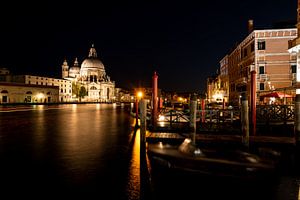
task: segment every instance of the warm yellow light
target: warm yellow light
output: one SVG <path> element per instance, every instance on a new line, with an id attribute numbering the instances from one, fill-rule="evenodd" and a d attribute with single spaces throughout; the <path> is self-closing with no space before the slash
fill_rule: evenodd
<path id="1" fill-rule="evenodd" d="M 178 101 L 182 102 L 184 100 L 182 99 L 184 98 L 180 97 L 179 96 Z"/>
<path id="2" fill-rule="evenodd" d="M 45 96 L 44 95 L 43 93 L 39 93 L 38 95 L 37 93 L 37 98 L 40 99 L 41 99 Z"/>
<path id="3" fill-rule="evenodd" d="M 137 94 L 138 99 L 139 98 L 142 98 L 143 94 L 140 90 Z"/>
<path id="4" fill-rule="evenodd" d="M 216 93 L 218 94 L 215 94 L 212 96 L 215 101 L 222 101 L 223 99 L 223 94 L 222 94 Z"/>

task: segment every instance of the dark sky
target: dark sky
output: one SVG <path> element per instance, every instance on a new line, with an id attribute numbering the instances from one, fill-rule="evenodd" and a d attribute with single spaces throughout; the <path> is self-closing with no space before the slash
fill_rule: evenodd
<path id="1" fill-rule="evenodd" d="M 244 1 L 240 0 L 214 1 L 209 0 L 193 1 L 154 1 L 116 1 L 112 0 L 95 2 L 86 0 L 65 2 L 61 1 L 12 2 L 1 5 L 0 24 L 0 66 L 8 68 L 15 74 L 28 74 L 55 77 L 61 77 L 61 66 L 65 57 L 71 66 L 77 56 L 80 63 L 86 58 L 90 47 L 94 42 L 99 58 L 104 64 L 107 73 L 116 83 L 117 87 L 129 88 L 137 86 L 151 87 L 151 80 L 154 70 L 159 74 L 158 84 L 161 89 L 171 91 L 202 92 L 205 88 L 206 78 L 216 72 L 220 61 L 236 42 L 240 42 L 247 34 L 247 19 L 253 19 L 255 28 L 271 28 L 275 23 L 287 21 L 294 25 L 296 21 L 297 0 L 260 0 Z"/>

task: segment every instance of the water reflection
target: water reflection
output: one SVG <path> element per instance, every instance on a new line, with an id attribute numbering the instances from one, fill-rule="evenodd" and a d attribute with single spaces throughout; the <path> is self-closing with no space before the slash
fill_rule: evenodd
<path id="1" fill-rule="evenodd" d="M 2 181 L 7 184 L 0 190 L 10 194 L 17 190 L 30 191 L 34 188 L 42 192 L 46 195 L 51 194 L 60 194 L 60 192 L 70 195 L 83 194 L 87 197 L 94 195 L 106 196 L 108 195 L 113 199 L 137 199 L 139 192 L 138 178 L 139 176 L 139 165 L 138 142 L 134 142 L 130 145 L 131 137 L 133 141 L 140 141 L 132 134 L 131 124 L 134 120 L 129 113 L 129 107 L 123 107 L 106 104 L 71 104 L 67 105 L 45 106 L 33 106 L 25 111 L 23 108 L 21 112 L 4 112 L 0 113 L 0 155 L 1 162 L 0 169 L 0 176 Z M 114 193 L 108 192 L 112 190 L 116 191 Z"/>
<path id="2" fill-rule="evenodd" d="M 64 173 L 69 177 L 70 181 L 78 184 L 82 184 L 88 182 L 94 178 L 96 171 L 95 164 L 101 164 L 101 157 L 106 150 L 105 147 L 109 148 L 109 142 L 105 137 L 112 126 L 114 126 L 114 120 L 106 116 L 107 114 L 111 115 L 115 110 L 108 110 L 108 106 L 101 116 L 99 103 L 94 105 L 85 105 L 85 110 L 78 110 L 74 112 L 75 107 L 73 105 L 73 112 L 65 114 L 67 116 L 59 116 L 58 120 L 65 121 L 60 128 L 64 130 L 62 135 L 60 135 L 59 147 L 61 148 L 61 164 L 67 169 Z"/>
<path id="3" fill-rule="evenodd" d="M 140 129 L 136 130 L 138 131 L 132 131 L 132 154 L 129 167 L 128 182 L 127 188 L 128 194 L 129 199 L 133 200 L 134 199 L 140 199 Z"/>

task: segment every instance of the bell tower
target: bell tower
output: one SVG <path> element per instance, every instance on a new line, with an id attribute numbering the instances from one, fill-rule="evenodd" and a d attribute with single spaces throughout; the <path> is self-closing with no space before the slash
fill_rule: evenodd
<path id="1" fill-rule="evenodd" d="M 67 78 L 69 74 L 68 72 L 69 68 L 68 64 L 66 60 L 67 59 L 65 59 L 62 66 L 62 78 Z"/>

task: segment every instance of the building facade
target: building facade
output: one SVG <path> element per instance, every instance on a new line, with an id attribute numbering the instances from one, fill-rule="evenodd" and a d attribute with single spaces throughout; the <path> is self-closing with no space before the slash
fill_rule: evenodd
<path id="1" fill-rule="evenodd" d="M 227 55 L 218 63 L 220 63 L 220 67 L 218 71 L 215 76 L 212 76 L 207 79 L 207 94 L 206 98 L 208 101 L 208 103 L 224 103 L 224 105 L 228 103 L 229 95 L 229 85 L 228 66 L 228 57 Z"/>
<path id="2" fill-rule="evenodd" d="M 43 85 L 31 85 L 19 83 L 8 83 L 0 82 L 0 104 L 11 103 L 55 103 L 59 102 L 59 87 L 57 86 Z"/>
<path id="3" fill-rule="evenodd" d="M 296 88 L 297 86 L 296 93 L 298 96 L 300 93 L 299 85 L 300 81 L 300 0 L 298 0 L 297 15 L 297 36 L 294 40 L 290 40 L 289 43 L 289 48 L 288 50 L 291 55 L 295 60 L 295 62 L 293 62 L 293 66 L 292 71 L 293 81 L 292 83 Z"/>
<path id="4" fill-rule="evenodd" d="M 63 79 L 59 79 L 47 77 L 38 76 L 28 75 L 13 75 L 12 78 L 12 82 L 17 83 L 21 83 L 26 84 L 29 86 L 33 86 L 33 87 L 37 85 L 40 86 L 57 86 L 58 90 L 59 102 L 69 102 L 73 101 L 72 98 L 72 82 L 69 80 Z"/>
<path id="5" fill-rule="evenodd" d="M 98 59 L 96 50 L 93 44 L 89 51 L 88 57 L 82 62 L 80 68 L 77 58 L 76 58 L 72 67 L 69 67 L 66 59 L 61 67 L 62 71 L 62 79 L 68 80 L 72 82 L 73 92 L 73 99 L 78 99 L 83 101 L 102 102 L 112 102 L 116 100 L 115 89 L 115 82 L 111 80 L 109 76 L 106 73 L 105 68 L 102 62 Z"/>
<path id="6" fill-rule="evenodd" d="M 259 101 L 259 94 L 262 92 L 272 91 L 281 88 L 287 88 L 292 86 L 294 77 L 294 70 L 296 63 L 296 56 L 288 52 L 288 45 L 289 41 L 294 39 L 297 35 L 297 29 L 293 28 L 288 29 L 279 29 L 257 30 L 252 31 L 242 42 L 238 44 L 234 50 L 228 55 L 228 65 L 229 87 L 229 99 L 230 103 L 236 105 L 239 103 L 240 97 L 242 92 L 247 92 L 248 99 L 250 98 L 251 76 L 251 71 L 255 71 L 256 75 L 255 79 L 256 85 L 255 85 L 257 93 L 257 101 Z"/>

